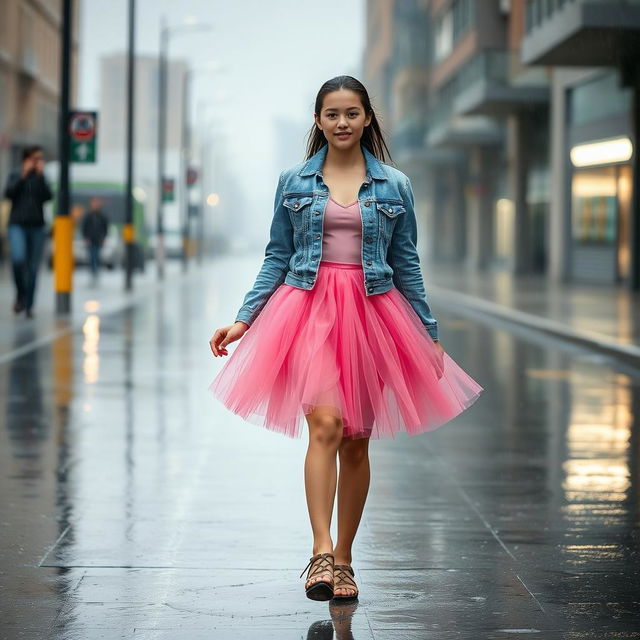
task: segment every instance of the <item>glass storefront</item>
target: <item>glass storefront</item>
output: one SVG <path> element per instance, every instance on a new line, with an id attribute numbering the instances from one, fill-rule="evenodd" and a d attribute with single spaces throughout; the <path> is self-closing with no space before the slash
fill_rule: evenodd
<path id="1" fill-rule="evenodd" d="M 570 182 L 571 202 L 570 208 L 571 272 L 574 278 L 593 282 L 627 283 L 631 278 L 631 244 L 630 237 L 631 205 L 633 185 L 631 165 L 633 150 L 629 132 L 629 116 L 631 109 L 633 92 L 621 82 L 618 71 L 609 69 L 597 72 L 594 76 L 568 89 L 568 136 L 571 141 L 569 156 L 572 167 Z"/>
<path id="2" fill-rule="evenodd" d="M 609 249 L 615 256 L 617 279 L 627 279 L 630 274 L 630 244 L 629 230 L 631 202 L 631 165 L 622 165 L 582 168 L 575 168 L 572 181 L 572 229 L 571 234 L 574 248 L 578 250 L 591 248 L 598 249 Z"/>

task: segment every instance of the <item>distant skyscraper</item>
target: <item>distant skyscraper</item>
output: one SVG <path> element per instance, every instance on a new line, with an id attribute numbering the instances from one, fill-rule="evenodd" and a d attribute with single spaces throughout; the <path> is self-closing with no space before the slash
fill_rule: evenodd
<path id="1" fill-rule="evenodd" d="M 106 151 L 123 150 L 125 145 L 126 125 L 126 54 L 122 52 L 101 59 L 100 98 L 100 131 L 99 140 L 100 148 Z M 137 151 L 150 151 L 157 149 L 158 89 L 158 58 L 154 56 L 138 56 L 136 60 L 135 77 L 135 146 Z M 170 61 L 169 68 L 167 105 L 168 109 L 167 148 L 179 148 L 182 122 L 182 91 L 187 65 L 182 61 Z"/>

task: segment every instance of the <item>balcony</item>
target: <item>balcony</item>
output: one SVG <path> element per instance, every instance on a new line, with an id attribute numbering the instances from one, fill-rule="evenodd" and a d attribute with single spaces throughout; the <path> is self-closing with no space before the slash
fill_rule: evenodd
<path id="1" fill-rule="evenodd" d="M 477 145 L 487 145 L 500 144 L 504 142 L 504 131 L 500 122 L 484 115 L 463 116 L 457 115 L 451 102 L 445 102 L 429 112 L 429 129 L 425 138 L 426 145 L 430 147 L 439 147 L 443 146 L 462 147 Z"/>
<path id="2" fill-rule="evenodd" d="M 484 115 L 498 117 L 503 117 L 521 108 L 546 103 L 549 99 L 549 82 L 546 70 L 536 67 L 523 67 L 517 54 L 503 50 L 483 50 L 474 56 L 460 71 L 459 91 L 454 100 L 453 108 L 457 115 Z"/>
<path id="3" fill-rule="evenodd" d="M 622 60 L 632 60 L 640 55 L 640 0 L 529 0 L 526 9 L 526 34 L 522 43 L 521 60 L 524 65 L 601 66 L 617 66 Z"/>

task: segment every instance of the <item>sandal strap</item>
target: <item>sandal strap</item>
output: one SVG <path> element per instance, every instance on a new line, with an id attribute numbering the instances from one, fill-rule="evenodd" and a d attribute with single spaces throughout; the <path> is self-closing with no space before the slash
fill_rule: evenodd
<path id="1" fill-rule="evenodd" d="M 307 568 L 311 568 L 307 577 L 309 578 L 317 574 L 326 572 L 333 569 L 334 563 L 334 554 L 330 552 L 326 552 L 322 553 L 318 553 L 311 557 L 308 563 L 301 573 L 300 578 L 302 577 Z"/>
<path id="2" fill-rule="evenodd" d="M 353 578 L 355 573 L 351 565 L 334 565 L 334 589 L 344 588 L 355 589 L 356 593 L 358 592 L 358 587 Z M 340 585 L 341 581 L 345 586 Z"/>
<path id="3" fill-rule="evenodd" d="M 334 569 L 337 569 L 341 571 L 345 571 L 349 572 L 352 576 L 355 576 L 355 573 L 351 565 L 347 564 L 334 564 Z"/>

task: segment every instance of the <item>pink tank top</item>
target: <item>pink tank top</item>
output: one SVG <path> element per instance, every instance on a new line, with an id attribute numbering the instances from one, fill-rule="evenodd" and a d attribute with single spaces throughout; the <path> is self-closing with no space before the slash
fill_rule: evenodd
<path id="1" fill-rule="evenodd" d="M 347 206 L 343 206 L 330 198 L 327 203 L 324 218 L 321 260 L 361 264 L 361 254 L 362 226 L 358 200 Z"/>

